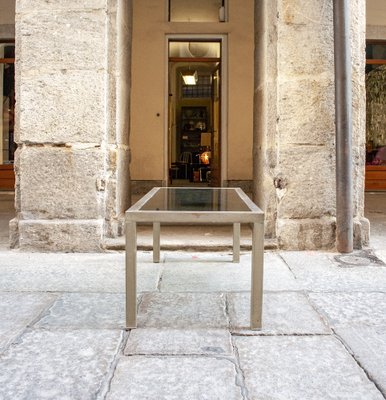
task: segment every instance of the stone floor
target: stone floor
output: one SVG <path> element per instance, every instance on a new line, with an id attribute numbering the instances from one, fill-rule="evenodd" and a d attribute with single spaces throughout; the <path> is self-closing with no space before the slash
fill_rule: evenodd
<path id="1" fill-rule="evenodd" d="M 266 251 L 265 258 L 263 330 L 251 332 L 249 325 L 250 253 L 244 250 L 239 263 L 233 263 L 230 252 L 162 251 L 160 264 L 153 264 L 151 252 L 141 251 L 138 256 L 138 329 L 128 331 L 124 330 L 124 254 L 120 252 L 92 254 L 58 254 L 24 253 L 3 248 L 0 252 L 0 399 L 80 399 L 169 399 L 247 400 L 318 399 L 381 400 L 386 398 L 386 267 L 384 258 L 386 247 L 382 225 L 383 214 L 377 212 L 384 207 L 375 201 L 370 211 L 378 221 L 374 229 L 374 249 L 368 249 L 343 257 L 331 252 L 294 252 Z"/>
<path id="2" fill-rule="evenodd" d="M 0 191 L 0 250 L 8 249 L 9 245 L 9 221 L 13 218 L 15 213 L 14 210 L 14 193 L 10 191 Z"/>
<path id="3" fill-rule="evenodd" d="M 45 254 L 2 251 L 0 255 L 1 274 L 0 285 L 0 399 L 9 399 L 308 399 L 386 399 L 386 266 L 370 252 L 358 253 L 352 264 L 342 262 L 332 253 L 310 252 L 265 252 L 265 281 L 263 330 L 254 332 L 249 329 L 249 296 L 250 254 L 242 254 L 240 263 L 233 264 L 231 254 L 214 252 L 199 253 L 179 252 L 163 252 L 161 263 L 153 265 L 150 252 L 140 252 L 138 270 L 138 328 L 127 332 L 124 328 L 124 254 L 117 252 L 98 254 Z"/>

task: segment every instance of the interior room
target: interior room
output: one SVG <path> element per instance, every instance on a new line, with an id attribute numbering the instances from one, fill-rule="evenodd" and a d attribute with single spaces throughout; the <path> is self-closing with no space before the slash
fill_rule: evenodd
<path id="1" fill-rule="evenodd" d="M 15 99 L 15 83 L 14 76 L 15 72 L 14 68 L 15 58 L 15 46 L 13 42 L 7 41 L 0 42 L 0 90 L 1 94 L 0 121 L 0 189 L 13 190 L 15 182 L 13 169 L 14 153 L 16 149 L 16 145 L 14 141 L 14 121 Z"/>
<path id="2" fill-rule="evenodd" d="M 368 40 L 366 47 L 366 190 L 386 190 L 386 89 L 386 41 L 382 40 Z"/>
<path id="3" fill-rule="evenodd" d="M 169 79 L 168 152 L 169 186 L 199 186 L 216 185 L 220 181 L 221 145 L 221 130 L 220 123 L 221 103 L 221 67 L 220 42 L 185 42 L 175 41 L 169 43 Z"/>

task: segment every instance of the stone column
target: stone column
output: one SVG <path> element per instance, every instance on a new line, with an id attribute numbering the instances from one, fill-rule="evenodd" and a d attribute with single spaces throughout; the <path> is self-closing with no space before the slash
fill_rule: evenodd
<path id="1" fill-rule="evenodd" d="M 124 226 L 124 211 L 129 208 L 131 201 L 130 168 L 130 149 L 129 145 L 131 70 L 132 9 L 132 0 L 108 0 L 108 55 L 107 59 L 108 75 L 107 123 L 108 141 L 108 163 L 106 191 L 106 218 L 105 233 L 106 237 L 116 237 L 123 234 Z"/>
<path id="2" fill-rule="evenodd" d="M 335 131 L 332 0 L 311 0 L 307 2 L 296 0 L 279 0 L 272 2 L 264 0 L 256 0 L 257 13 L 256 70 L 255 99 L 254 183 L 255 201 L 266 210 L 266 231 L 272 238 L 275 233 L 280 247 L 290 249 L 310 249 L 333 248 L 335 244 L 336 211 L 335 204 Z M 365 138 L 364 121 L 365 116 L 364 95 L 364 59 L 362 54 L 364 42 L 364 0 L 354 0 L 351 8 L 353 71 L 353 115 L 354 189 L 355 243 L 357 248 L 366 242 L 368 234 L 367 220 L 363 218 L 364 142 Z"/>
<path id="3" fill-rule="evenodd" d="M 255 76 L 254 99 L 254 129 L 253 152 L 253 200 L 265 213 L 265 237 L 271 239 L 276 238 L 277 197 L 274 184 L 278 162 L 277 142 L 278 138 L 276 133 L 277 115 L 277 0 L 255 0 Z"/>
<path id="4" fill-rule="evenodd" d="M 105 232 L 106 194 L 111 172 L 110 132 L 108 127 L 111 99 L 116 96 L 110 94 L 111 86 L 109 56 L 109 16 L 117 11 L 112 4 L 108 4 L 107 0 L 85 0 L 80 2 L 76 0 L 16 0 L 16 97 L 17 101 L 16 140 L 18 144 L 15 167 L 16 171 L 16 217 L 11 223 L 11 241 L 13 246 L 25 249 L 59 251 L 96 251 L 101 249 Z"/>
<path id="5" fill-rule="evenodd" d="M 369 234 L 370 228 L 368 219 L 364 217 L 364 197 L 365 175 L 366 151 L 366 98 L 365 75 L 365 55 L 366 33 L 366 0 L 351 0 L 351 43 L 352 67 L 353 107 L 353 168 L 354 172 L 353 183 L 353 189 L 354 197 L 353 201 L 354 225 L 354 248 L 360 248 L 365 245 L 369 245 Z"/>

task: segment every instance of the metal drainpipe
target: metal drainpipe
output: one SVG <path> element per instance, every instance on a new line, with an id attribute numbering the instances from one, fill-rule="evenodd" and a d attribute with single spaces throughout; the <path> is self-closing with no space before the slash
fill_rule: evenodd
<path id="1" fill-rule="evenodd" d="M 352 104 L 351 65 L 349 13 L 349 0 L 333 0 L 334 40 L 335 84 L 335 113 L 336 135 L 336 226 L 337 250 L 342 253 L 349 253 L 353 251 L 353 229 L 352 170 L 352 114 L 351 110 Z"/>

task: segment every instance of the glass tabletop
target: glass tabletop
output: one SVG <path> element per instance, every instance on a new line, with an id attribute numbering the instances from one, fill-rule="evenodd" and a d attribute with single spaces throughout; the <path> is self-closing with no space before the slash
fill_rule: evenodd
<path id="1" fill-rule="evenodd" d="M 235 189 L 227 188 L 161 188 L 147 201 L 145 202 L 139 210 L 148 211 L 235 211 L 252 211 L 245 202 L 239 195 Z"/>

